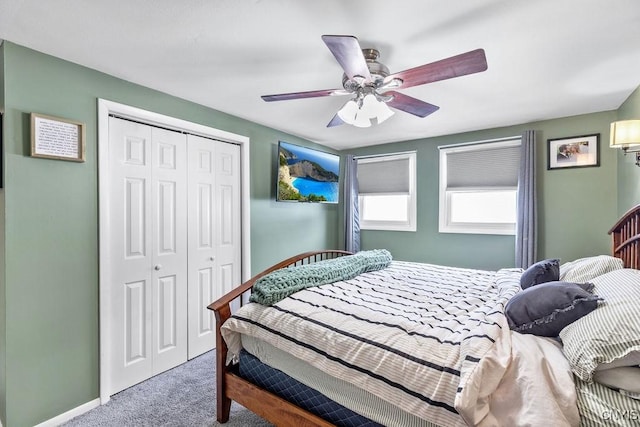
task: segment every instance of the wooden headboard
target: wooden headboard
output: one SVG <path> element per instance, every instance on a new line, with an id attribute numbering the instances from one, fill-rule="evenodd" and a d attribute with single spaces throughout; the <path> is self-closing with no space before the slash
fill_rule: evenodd
<path id="1" fill-rule="evenodd" d="M 622 259 L 626 268 L 640 269 L 639 251 L 640 247 L 640 204 L 631 209 L 622 216 L 608 233 L 612 235 L 612 255 Z"/>

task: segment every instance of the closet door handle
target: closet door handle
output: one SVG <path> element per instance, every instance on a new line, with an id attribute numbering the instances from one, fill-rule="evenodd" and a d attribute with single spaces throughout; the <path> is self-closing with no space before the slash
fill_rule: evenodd
<path id="1" fill-rule="evenodd" d="M 209 257 L 209 261 L 213 262 L 214 260 L 215 262 L 215 258 L 216 257 L 213 256 Z"/>
<path id="2" fill-rule="evenodd" d="M 162 266 L 159 264 L 158 264 L 154 266 L 154 269 L 157 271 L 161 270 Z"/>

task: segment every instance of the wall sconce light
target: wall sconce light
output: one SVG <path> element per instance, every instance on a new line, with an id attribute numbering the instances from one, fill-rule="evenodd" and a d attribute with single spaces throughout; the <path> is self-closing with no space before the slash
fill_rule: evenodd
<path id="1" fill-rule="evenodd" d="M 626 156 L 627 153 L 636 153 L 636 165 L 640 166 L 640 120 L 625 120 L 611 123 L 610 138 L 610 147 L 623 149 L 622 150 Z"/>

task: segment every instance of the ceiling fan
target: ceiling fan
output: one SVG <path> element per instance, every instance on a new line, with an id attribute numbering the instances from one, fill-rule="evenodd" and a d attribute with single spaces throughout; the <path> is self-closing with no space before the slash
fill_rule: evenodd
<path id="1" fill-rule="evenodd" d="M 340 95 L 355 95 L 336 114 L 326 127 L 338 126 L 345 123 L 360 127 L 369 127 L 375 117 L 378 124 L 390 117 L 394 113 L 389 107 L 409 113 L 419 117 L 424 117 L 438 110 L 439 107 L 401 93 L 395 90 L 485 71 L 487 67 L 486 57 L 483 49 L 478 49 L 396 73 L 391 74 L 385 65 L 377 61 L 380 53 L 375 49 L 362 49 L 356 37 L 348 35 L 323 35 L 322 39 L 343 69 L 342 89 L 332 89 L 269 95 L 261 96 L 266 102 Z"/>

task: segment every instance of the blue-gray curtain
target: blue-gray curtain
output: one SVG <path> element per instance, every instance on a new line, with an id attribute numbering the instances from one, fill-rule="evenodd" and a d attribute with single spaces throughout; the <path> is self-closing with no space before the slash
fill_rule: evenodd
<path id="1" fill-rule="evenodd" d="M 536 262 L 537 242 L 537 214 L 535 160 L 536 131 L 531 130 L 523 132 L 521 146 L 521 152 L 517 196 L 516 241 L 516 267 L 526 268 Z"/>
<path id="2" fill-rule="evenodd" d="M 359 216 L 358 193 L 357 170 L 357 159 L 352 155 L 347 155 L 346 162 L 344 184 L 344 212 L 345 228 L 344 232 L 345 240 L 345 250 L 356 253 L 360 250 L 360 233 Z"/>

